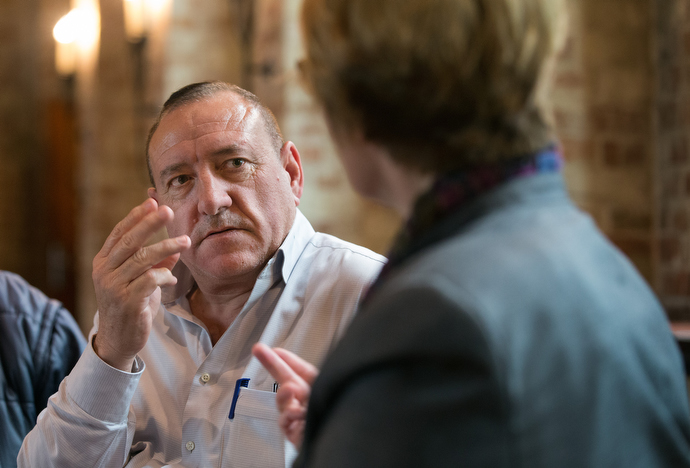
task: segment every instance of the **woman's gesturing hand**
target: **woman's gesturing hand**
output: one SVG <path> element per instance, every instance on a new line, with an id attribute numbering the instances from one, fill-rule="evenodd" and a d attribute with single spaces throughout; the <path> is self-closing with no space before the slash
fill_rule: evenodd
<path id="1" fill-rule="evenodd" d="M 280 385 L 276 394 L 276 403 L 280 413 L 279 424 L 282 431 L 288 439 L 299 449 L 303 439 L 307 409 L 312 385 L 318 373 L 317 368 L 291 352 L 281 348 L 271 348 L 260 342 L 253 346 L 253 354 L 263 365 Z"/>

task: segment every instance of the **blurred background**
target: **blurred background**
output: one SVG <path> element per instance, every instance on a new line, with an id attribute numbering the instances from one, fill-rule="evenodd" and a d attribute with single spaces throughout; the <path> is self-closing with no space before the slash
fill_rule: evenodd
<path id="1" fill-rule="evenodd" d="M 91 261 L 114 225 L 146 197 L 148 182 L 144 158 L 145 136 L 163 101 L 176 89 L 192 82 L 217 79 L 233 82 L 257 94 L 276 115 L 286 138 L 297 143 L 307 179 L 301 209 L 316 228 L 384 253 L 400 222 L 394 214 L 358 197 L 350 189 L 330 141 L 321 114 L 299 84 L 294 66 L 302 53 L 298 23 L 300 0 L 0 0 L 0 268 L 18 273 L 51 296 L 62 300 L 77 318 L 84 332 L 91 327 L 95 306 L 91 277 Z M 557 63 L 552 92 L 556 125 L 566 160 L 566 180 L 573 199 L 632 261 L 656 291 L 672 320 L 690 320 L 690 0 L 574 0 L 570 2 L 570 38 Z"/>

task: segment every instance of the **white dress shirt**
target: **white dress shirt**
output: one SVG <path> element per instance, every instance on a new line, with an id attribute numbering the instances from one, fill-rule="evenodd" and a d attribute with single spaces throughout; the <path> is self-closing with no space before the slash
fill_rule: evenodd
<path id="1" fill-rule="evenodd" d="M 18 460 L 19 467 L 152 467 L 173 466 L 196 467 L 284 467 L 290 465 L 295 455 L 294 447 L 283 437 L 277 424 L 278 411 L 275 406 L 274 380 L 251 354 L 251 346 L 258 341 L 289 349 L 317 366 L 350 322 L 360 298 L 386 261 L 383 257 L 366 249 L 314 231 L 304 216 L 298 211 L 294 225 L 283 244 L 261 273 L 243 310 L 214 346 L 203 323 L 191 314 L 187 296 L 194 283 L 188 271 L 180 262 L 174 271 L 179 284 L 163 293 L 163 301 L 146 346 L 137 357 L 131 373 L 123 372 L 106 365 L 89 346 L 39 417 L 37 425 L 24 441 Z M 97 316 L 91 337 L 95 334 L 98 326 Z M 239 379 L 249 379 L 245 388 Z"/>

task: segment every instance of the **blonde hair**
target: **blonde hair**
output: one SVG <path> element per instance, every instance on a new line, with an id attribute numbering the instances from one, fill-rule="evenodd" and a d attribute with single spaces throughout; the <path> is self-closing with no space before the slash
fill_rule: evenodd
<path id="1" fill-rule="evenodd" d="M 547 66 L 563 38 L 563 0 L 305 0 L 302 13 L 302 25 L 307 58 L 299 64 L 303 79 L 324 108 L 332 126 L 337 130 L 361 129 L 367 139 L 385 145 L 399 162 L 428 172 L 441 172 L 528 154 L 547 145 L 553 137 L 541 89 L 544 85 Z"/>

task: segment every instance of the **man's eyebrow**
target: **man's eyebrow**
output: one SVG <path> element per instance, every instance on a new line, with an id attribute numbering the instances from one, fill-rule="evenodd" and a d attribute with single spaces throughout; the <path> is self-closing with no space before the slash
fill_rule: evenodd
<path id="1" fill-rule="evenodd" d="M 178 172 L 182 169 L 188 167 L 187 163 L 181 162 L 183 163 L 179 163 L 171 165 L 162 170 L 160 173 L 161 182 L 163 182 L 171 175 Z"/>
<path id="2" fill-rule="evenodd" d="M 211 156 L 221 156 L 234 155 L 240 153 L 242 148 L 241 145 L 235 144 L 231 144 L 214 151 Z"/>

